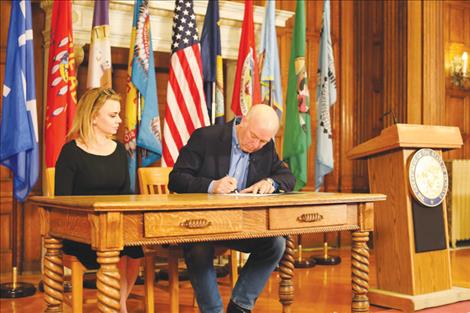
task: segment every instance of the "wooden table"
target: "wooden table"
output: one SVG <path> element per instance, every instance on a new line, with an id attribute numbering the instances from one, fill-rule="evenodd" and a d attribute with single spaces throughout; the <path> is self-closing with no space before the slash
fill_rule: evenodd
<path id="1" fill-rule="evenodd" d="M 157 195 L 32 197 L 31 201 L 40 208 L 41 224 L 41 233 L 44 237 L 45 256 L 43 278 L 45 289 L 46 312 L 62 312 L 63 296 L 62 238 L 90 244 L 97 252 L 100 268 L 97 273 L 98 305 L 100 312 L 119 312 L 119 273 L 116 265 L 119 259 L 119 251 L 128 245 L 174 244 L 181 243 L 230 239 L 241 239 L 348 230 L 352 231 L 352 312 L 369 312 L 368 291 L 369 253 L 367 245 L 369 233 L 373 228 L 373 202 L 385 200 L 385 195 L 376 194 L 315 193 L 311 192 L 254 197 L 200 194 L 181 194 Z M 292 238 L 288 237 L 286 251 L 280 265 L 280 283 L 279 296 L 285 313 L 290 313 L 294 295 L 292 279 L 294 271 L 294 246 Z"/>

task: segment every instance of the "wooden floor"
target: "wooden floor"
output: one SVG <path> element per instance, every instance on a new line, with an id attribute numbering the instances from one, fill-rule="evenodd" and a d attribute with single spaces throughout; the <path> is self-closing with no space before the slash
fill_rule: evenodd
<path id="1" fill-rule="evenodd" d="M 295 298 L 292 313 L 310 313 L 315 312 L 324 313 L 331 312 L 342 313 L 350 312 L 351 292 L 351 282 L 349 250 L 345 248 L 334 252 L 342 257 L 342 263 L 337 266 L 319 266 L 309 269 L 300 269 L 296 270 L 294 281 L 295 291 Z M 21 312 L 27 313 L 31 312 L 36 313 L 43 312 L 45 305 L 42 298 L 42 293 L 37 292 L 34 296 L 15 300 L 0 299 L 0 313 L 16 313 Z M 281 312 L 281 306 L 278 300 L 278 286 L 279 280 L 277 272 L 273 274 L 264 291 L 258 300 L 253 313 L 276 313 Z M 454 284 L 463 284 L 470 285 L 470 248 L 451 251 L 453 271 L 453 278 Z M 180 313 L 198 313 L 197 308 L 192 307 L 192 291 L 188 282 L 181 285 Z M 156 313 L 169 313 L 168 306 L 168 294 L 162 289 L 157 287 L 155 293 L 156 305 Z M 227 279 L 222 279 L 220 289 L 225 305 L 229 298 L 230 292 Z M 143 313 L 143 307 L 138 300 L 129 300 L 128 304 L 130 312 Z M 372 253 L 371 260 L 370 285 L 376 285 L 374 259 Z M 22 276 L 22 281 L 37 283 L 39 276 Z M 84 307 L 84 312 L 97 312 L 96 305 L 91 304 Z M 385 308 L 371 307 L 371 312 L 383 312 Z M 143 293 L 143 286 L 136 286 L 136 292 Z M 87 294 L 92 296 L 94 291 L 86 290 Z M 63 312 L 72 312 L 67 306 Z M 164 286 L 166 282 L 160 281 L 158 285 Z M 9 281 L 4 276 L 2 282 Z M 470 306 L 467 311 L 470 312 Z"/>

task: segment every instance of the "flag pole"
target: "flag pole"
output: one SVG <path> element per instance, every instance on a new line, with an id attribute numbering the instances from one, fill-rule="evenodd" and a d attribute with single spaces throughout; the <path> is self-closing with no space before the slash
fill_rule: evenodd
<path id="1" fill-rule="evenodd" d="M 294 263 L 295 268 L 310 268 L 315 266 L 316 265 L 316 261 L 312 259 L 303 258 L 302 241 L 301 243 L 302 237 L 303 236 L 299 234 L 298 237 L 298 258 Z"/>
<path id="2" fill-rule="evenodd" d="M 12 192 L 12 230 L 11 234 L 12 240 L 12 281 L 7 283 L 0 284 L 0 298 L 18 298 L 31 296 L 35 294 L 36 290 L 33 284 L 30 283 L 18 282 L 17 273 L 17 256 L 18 248 L 17 244 L 18 220 L 18 212 L 19 208 L 18 201 L 14 195 L 14 189 Z"/>
<path id="3" fill-rule="evenodd" d="M 135 136 L 136 146 L 135 150 L 136 166 L 134 174 L 135 180 L 135 194 L 140 194 L 140 185 L 138 182 L 139 178 L 137 173 L 139 168 L 142 167 L 142 149 L 137 144 L 137 137 L 139 129 L 141 118 L 141 94 L 137 89 L 136 94 L 136 99 L 137 99 L 136 103 L 137 121 L 135 127 Z M 142 266 L 136 279 L 135 285 L 141 285 L 145 284 L 145 275 Z"/>
<path id="4" fill-rule="evenodd" d="M 136 160 L 136 166 L 134 174 L 136 178 L 135 181 L 135 186 L 134 186 L 136 194 L 140 193 L 138 180 L 139 179 L 137 173 L 138 173 L 138 169 L 142 166 L 142 153 L 143 153 L 141 149 L 137 144 L 137 139 L 138 135 L 142 112 L 141 111 L 141 100 L 142 102 L 140 90 L 139 92 L 137 89 L 136 95 L 137 103 L 136 102 L 137 109 L 136 107 L 137 117 L 137 122 L 135 128 L 135 137 L 136 147 L 135 151 L 136 155 L 135 154 Z"/>
<path id="5" fill-rule="evenodd" d="M 322 24 L 319 49 L 316 96 L 317 111 L 322 113 L 317 115 L 316 145 L 315 170 L 315 188 L 317 192 L 320 188 L 322 184 L 326 190 L 325 176 L 333 171 L 334 164 L 333 155 L 333 133 L 330 120 L 330 113 L 331 107 L 337 100 L 333 50 L 330 31 L 330 4 L 329 0 L 324 0 L 324 5 L 322 19 Z M 341 257 L 328 255 L 328 245 L 326 233 L 324 235 L 323 254 L 311 257 L 319 264 L 324 265 L 335 265 L 341 263 Z"/>
<path id="6" fill-rule="evenodd" d="M 211 112 L 211 125 L 214 125 L 215 123 L 215 114 L 216 106 L 215 101 L 215 97 L 216 81 L 212 82 L 212 89 Z"/>
<path id="7" fill-rule="evenodd" d="M 270 107 L 273 107 L 273 103 L 272 90 L 272 80 L 269 80 L 268 85 L 269 83 L 269 93 L 268 102 Z"/>
<path id="8" fill-rule="evenodd" d="M 324 239 L 323 237 L 324 242 L 323 249 L 323 254 L 321 255 L 315 255 L 311 257 L 310 261 L 313 261 L 320 265 L 336 265 L 341 263 L 341 257 L 339 256 L 328 255 L 328 243 L 326 233 L 324 233 Z"/>

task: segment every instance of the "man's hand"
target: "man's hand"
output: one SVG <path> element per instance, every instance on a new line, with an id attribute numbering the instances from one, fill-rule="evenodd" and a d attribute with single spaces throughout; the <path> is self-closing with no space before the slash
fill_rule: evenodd
<path id="1" fill-rule="evenodd" d="M 259 181 L 251 186 L 242 190 L 241 193 L 252 193 L 265 194 L 269 194 L 274 193 L 275 189 L 270 179 L 264 179 Z"/>
<path id="2" fill-rule="evenodd" d="M 234 178 L 230 176 L 226 176 L 218 180 L 215 180 L 213 183 L 212 193 L 220 194 L 229 193 L 233 192 L 237 187 L 237 180 Z"/>

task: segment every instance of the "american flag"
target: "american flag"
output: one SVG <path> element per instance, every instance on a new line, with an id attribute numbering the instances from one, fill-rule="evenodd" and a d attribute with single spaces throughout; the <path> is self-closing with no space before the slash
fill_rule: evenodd
<path id="1" fill-rule="evenodd" d="M 196 26 L 196 17 L 194 13 L 192 0 L 176 0 L 173 21 L 172 52 L 170 63 L 169 79 L 167 90 L 167 103 L 164 122 L 163 137 L 163 166 L 172 167 L 176 161 L 180 150 L 187 142 L 193 131 L 197 128 L 210 125 L 203 88 L 202 67 L 199 39 Z"/>

